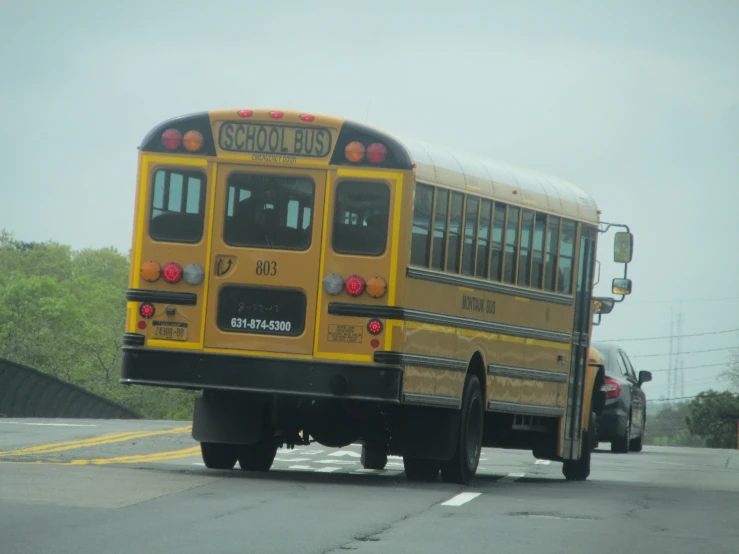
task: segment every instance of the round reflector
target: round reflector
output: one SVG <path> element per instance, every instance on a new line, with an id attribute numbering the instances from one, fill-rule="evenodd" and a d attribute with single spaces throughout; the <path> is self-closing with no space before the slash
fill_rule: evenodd
<path id="1" fill-rule="evenodd" d="M 342 277 L 336 273 L 325 276 L 323 282 L 324 289 L 328 294 L 333 295 L 337 295 L 341 293 L 344 288 L 344 281 Z"/>
<path id="2" fill-rule="evenodd" d="M 366 287 L 368 295 L 373 298 L 378 298 L 382 297 L 385 293 L 387 289 L 387 284 L 383 278 L 376 276 L 371 278 L 367 282 Z"/>
<path id="3" fill-rule="evenodd" d="M 345 158 L 349 161 L 353 163 L 357 163 L 361 161 L 364 157 L 365 153 L 365 148 L 363 144 L 357 141 L 355 141 L 348 144 L 345 148 Z"/>
<path id="4" fill-rule="evenodd" d="M 253 115 L 253 111 L 251 110 L 240 110 L 237 114 L 239 117 L 246 118 L 250 117 Z"/>
<path id="5" fill-rule="evenodd" d="M 280 111 L 270 111 L 269 114 L 270 117 L 274 119 L 279 119 L 283 117 L 284 115 L 284 113 Z"/>
<path id="6" fill-rule="evenodd" d="M 387 154 L 387 150 L 385 146 L 379 143 L 372 143 L 367 149 L 366 156 L 367 154 L 367 159 L 370 163 L 378 165 L 384 162 L 386 158 Z"/>
<path id="7" fill-rule="evenodd" d="M 149 303 L 144 303 L 140 305 L 139 312 L 141 316 L 146 319 L 149 319 L 153 317 L 155 313 L 155 308 L 153 304 Z"/>
<path id="8" fill-rule="evenodd" d="M 199 132 L 194 130 L 190 130 L 184 135 L 183 139 L 183 143 L 186 149 L 191 152 L 194 152 L 200 149 L 203 145 L 203 135 Z"/>
<path id="9" fill-rule="evenodd" d="M 180 281 L 183 275 L 182 267 L 178 263 L 170 262 L 164 266 L 162 273 L 164 280 L 170 283 L 176 283 Z"/>
<path id="10" fill-rule="evenodd" d="M 383 329 L 383 325 L 381 321 L 377 319 L 373 319 L 368 322 L 367 327 L 369 333 L 373 335 L 377 335 L 381 333 Z"/>
<path id="11" fill-rule="evenodd" d="M 141 278 L 147 281 L 152 282 L 156 281 L 160 278 L 161 274 L 161 269 L 160 265 L 156 262 L 150 260 L 142 264 L 140 271 Z"/>
<path id="12" fill-rule="evenodd" d="M 183 279 L 189 284 L 194 286 L 202 283 L 204 279 L 204 270 L 200 265 L 196 264 L 190 264 L 184 268 L 183 273 Z"/>
<path id="13" fill-rule="evenodd" d="M 141 320 L 137 323 L 137 327 L 142 330 L 146 329 L 147 328 L 147 324 L 146 321 Z"/>
<path id="14" fill-rule="evenodd" d="M 346 280 L 344 288 L 348 294 L 355 297 L 360 295 L 364 292 L 365 288 L 365 282 L 363 278 L 356 275 L 352 275 Z"/>
<path id="15" fill-rule="evenodd" d="M 307 122 L 311 122 L 315 120 L 315 118 L 313 115 L 307 114 L 301 114 L 299 117 L 302 121 Z"/>
<path id="16" fill-rule="evenodd" d="M 380 342 L 377 338 L 371 340 L 370 344 L 372 348 L 376 348 L 379 347 L 380 343 Z"/>
<path id="17" fill-rule="evenodd" d="M 179 148 L 181 144 L 182 140 L 182 135 L 178 130 L 169 128 L 163 133 L 161 138 L 162 144 L 166 149 L 171 150 L 175 150 Z"/>

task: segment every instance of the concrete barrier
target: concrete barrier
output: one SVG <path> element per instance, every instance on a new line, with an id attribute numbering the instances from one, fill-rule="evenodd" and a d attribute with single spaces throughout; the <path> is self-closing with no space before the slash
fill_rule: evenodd
<path id="1" fill-rule="evenodd" d="M 34 369 L 0 358 L 0 417 L 27 418 L 80 418 L 103 419 L 138 419 L 140 415 L 114 402 L 91 393 L 75 385 L 63 381 Z"/>

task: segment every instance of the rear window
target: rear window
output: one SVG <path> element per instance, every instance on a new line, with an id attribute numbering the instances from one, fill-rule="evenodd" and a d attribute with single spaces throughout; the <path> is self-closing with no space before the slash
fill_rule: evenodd
<path id="1" fill-rule="evenodd" d="M 153 181 L 149 233 L 152 239 L 157 241 L 191 243 L 199 242 L 203 235 L 205 204 L 206 180 L 205 173 L 175 169 L 159 169 L 154 174 Z"/>
<path id="2" fill-rule="evenodd" d="M 228 178 L 228 183 L 224 237 L 226 244 L 233 246 L 275 249 L 306 250 L 311 245 L 314 198 L 314 182 L 307 178 L 256 174 L 234 173 Z"/>
<path id="3" fill-rule="evenodd" d="M 350 181 L 343 181 L 338 184 L 335 199 L 333 238 L 333 249 L 339 253 L 355 255 L 380 256 L 385 252 L 387 240 L 387 231 L 389 215 L 390 193 L 388 185 L 382 182 Z"/>

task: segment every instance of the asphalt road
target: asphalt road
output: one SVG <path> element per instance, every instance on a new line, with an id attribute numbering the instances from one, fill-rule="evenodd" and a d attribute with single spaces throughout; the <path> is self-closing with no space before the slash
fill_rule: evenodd
<path id="1" fill-rule="evenodd" d="M 567 483 L 561 475 L 561 464 L 538 461 L 528 452 L 485 449 L 477 478 L 471 487 L 407 482 L 399 459 L 391 459 L 385 472 L 363 471 L 357 445 L 338 450 L 314 445 L 279 451 L 272 472 L 212 471 L 202 466 L 197 445 L 189 435 L 189 422 L 54 420 L 0 420 L 0 554 L 79 553 L 83 554 L 132 553 L 416 553 L 631 553 L 739 553 L 739 451 L 647 447 L 641 454 L 614 455 L 606 451 L 595 453 L 591 478 L 585 483 Z"/>

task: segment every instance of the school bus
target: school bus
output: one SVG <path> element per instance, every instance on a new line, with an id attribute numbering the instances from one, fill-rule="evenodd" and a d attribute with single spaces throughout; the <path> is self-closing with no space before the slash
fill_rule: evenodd
<path id="1" fill-rule="evenodd" d="M 200 113 L 165 121 L 147 134 L 139 149 L 132 260 L 121 383 L 203 391 L 195 402 L 192 435 L 200 443 L 204 463 L 208 468 L 265 471 L 272 466 L 277 449 L 316 442 L 332 448 L 361 443 L 365 468 L 384 469 L 389 454 L 402 456 L 408 480 L 468 483 L 475 476 L 482 447 L 526 448 L 539 458 L 561 461 L 566 479 L 585 480 L 590 472 L 589 420 L 598 403 L 598 367 L 587 364 L 594 310 L 593 285 L 600 214 L 594 200 L 583 190 L 559 178 L 396 137 L 366 125 L 335 117 L 288 111 L 247 109 Z M 631 261 L 632 234 L 617 233 L 618 261 Z M 632 288 L 625 274 L 612 287 L 623 298 Z"/>

